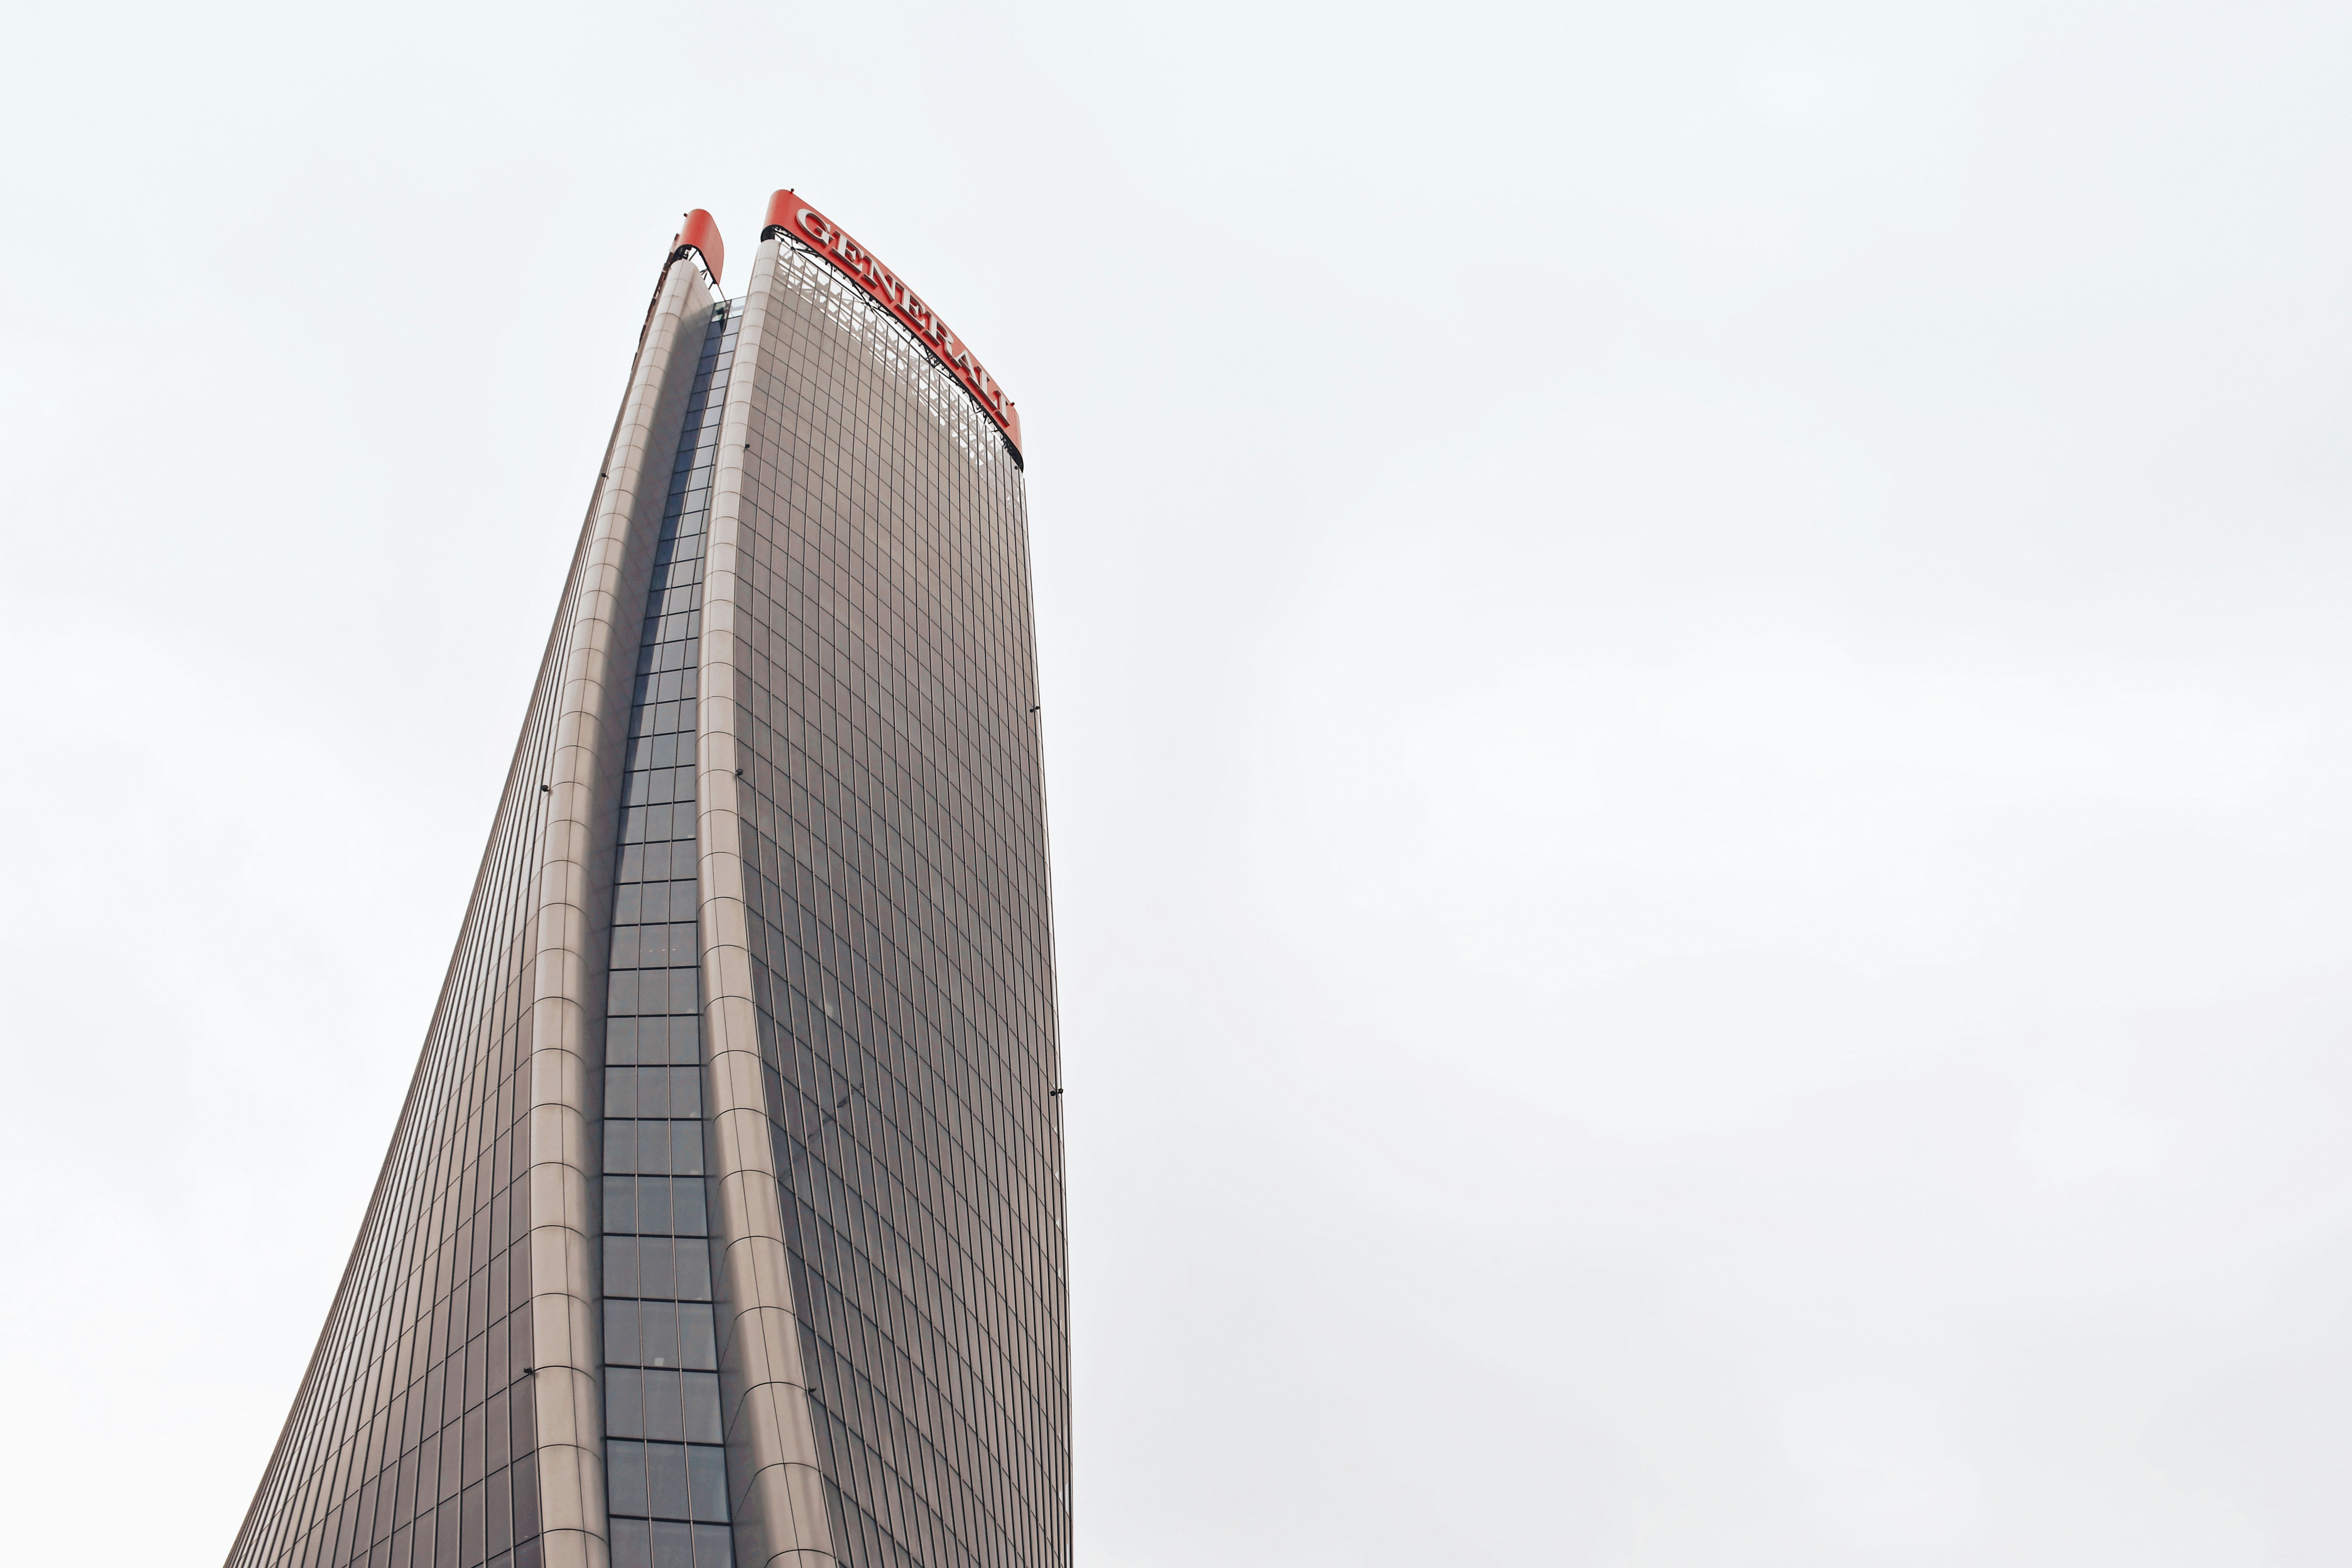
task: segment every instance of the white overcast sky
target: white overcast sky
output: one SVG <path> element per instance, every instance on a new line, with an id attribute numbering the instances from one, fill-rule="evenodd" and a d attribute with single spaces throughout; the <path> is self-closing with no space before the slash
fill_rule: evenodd
<path id="1" fill-rule="evenodd" d="M 2352 10 L 2314 4 L 1295 5 L 16 6 L 0 34 L 0 553 L 7 1202 L 0 1206 L 0 1557 L 92 1565 L 217 1563 L 227 1548 L 326 1310 L 428 1019 L 663 247 L 687 205 L 717 214 L 740 287 L 767 192 L 795 184 L 934 300 L 1020 402 L 1028 436 L 1067 1064 L 1082 1568 L 2343 1564 L 2352 1544 Z"/>

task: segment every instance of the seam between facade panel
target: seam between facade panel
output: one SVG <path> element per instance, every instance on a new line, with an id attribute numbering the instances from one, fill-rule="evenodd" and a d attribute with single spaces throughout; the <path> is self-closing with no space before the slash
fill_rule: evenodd
<path id="1" fill-rule="evenodd" d="M 699 1067 L 684 1068 L 694 1084 L 685 1121 L 672 1093 L 679 1069 L 664 1064 L 678 1061 L 682 1020 L 692 1062 L 701 1061 L 695 922 L 693 654 L 698 641 L 710 491 L 740 312 L 719 306 L 709 316 L 671 472 L 640 623 L 648 642 L 640 647 L 632 694 L 614 891 L 606 1094 L 626 1086 L 625 1121 L 614 1121 L 608 1098 L 605 1126 L 607 1154 L 628 1148 L 618 1183 L 608 1163 L 604 1213 L 607 1335 L 619 1331 L 627 1354 L 605 1344 L 607 1467 L 614 1563 L 639 1568 L 689 1550 L 699 1560 L 714 1531 L 732 1559 L 710 1290 L 709 1249 Z M 615 1236 L 611 1205 L 619 1182 L 628 1186 L 626 1239 Z M 701 1224 L 681 1237 L 677 1205 L 690 1188 Z M 650 1237 L 643 1206 L 658 1186 L 665 1223 Z M 666 1336 L 646 1332 L 667 1323 L 677 1336 L 670 1358 L 646 1356 Z M 683 1353 L 699 1337 L 711 1347 L 707 1369 Z M 647 967 L 647 935 L 660 930 L 660 963 Z M 646 1134 L 658 1127 L 662 1153 L 650 1159 Z M 680 912 L 688 936 L 682 951 L 674 944 Z M 622 924 L 620 901 L 632 891 L 630 921 Z M 715 1479 L 704 1463 L 705 1445 L 718 1462 Z M 671 894 L 683 889 L 685 910 L 672 909 Z M 628 1050 L 616 1048 L 627 1013 Z M 658 887 L 659 917 L 646 924 Z M 644 1091 L 659 1083 L 656 1111 Z M 686 1158 L 678 1131 L 694 1131 Z M 672 994 L 681 974 L 687 981 L 685 998 Z M 708 1407 L 697 1385 L 708 1377 Z M 616 1293 L 615 1263 L 626 1273 Z"/>
<path id="2" fill-rule="evenodd" d="M 754 1568 L 781 1560 L 813 1568 L 835 1561 L 814 1448 L 776 1170 L 773 1162 L 757 1015 L 751 994 L 740 843 L 737 633 L 742 559 L 745 456 L 751 409 L 761 395 L 758 367 L 766 346 L 778 245 L 766 239 L 757 253 L 733 362 L 741 374 L 728 405 L 715 471 L 706 554 L 698 684 L 697 801 L 709 1099 L 719 1198 L 712 1224 L 722 1243 L 719 1272 L 725 1294 L 719 1357 L 740 1554 Z"/>

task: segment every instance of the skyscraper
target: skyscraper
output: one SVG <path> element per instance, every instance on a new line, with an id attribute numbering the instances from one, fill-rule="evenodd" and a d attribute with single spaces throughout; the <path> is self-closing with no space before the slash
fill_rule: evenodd
<path id="1" fill-rule="evenodd" d="M 663 266 L 452 963 L 372 1202 L 311 1362 L 228 1562 L 232 1568 L 1065 1568 L 1071 1556 L 1066 1262 L 1053 951 L 1020 424 L 1012 402 L 942 317 L 824 215 L 787 190 L 775 194 L 743 296 L 718 296 L 724 251 L 709 214 L 689 214 Z"/>

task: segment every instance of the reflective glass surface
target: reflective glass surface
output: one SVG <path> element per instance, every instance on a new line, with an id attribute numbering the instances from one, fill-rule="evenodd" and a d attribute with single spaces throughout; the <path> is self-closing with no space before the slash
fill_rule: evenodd
<path id="1" fill-rule="evenodd" d="M 613 1568 L 730 1568 L 733 1562 L 714 1325 L 702 1094 L 695 814 L 696 708 L 704 552 L 711 481 L 739 321 L 720 305 L 702 343 L 649 586 L 631 715 L 616 864 L 603 1110 L 603 1275 L 607 1483 Z"/>
<path id="2" fill-rule="evenodd" d="M 837 1552 L 852 1568 L 1060 1568 L 1070 1561 L 1066 1284 L 1054 980 L 1023 477 L 996 429 L 910 334 L 816 258 L 784 239 L 752 376 L 744 487 L 741 583 L 732 646 L 705 653 L 735 665 L 751 952 L 770 1112 L 818 1447 Z"/>

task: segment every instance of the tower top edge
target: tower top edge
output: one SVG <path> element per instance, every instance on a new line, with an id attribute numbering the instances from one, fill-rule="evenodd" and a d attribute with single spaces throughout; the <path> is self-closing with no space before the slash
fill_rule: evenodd
<path id="1" fill-rule="evenodd" d="M 720 281 L 724 260 L 724 245 L 716 221 L 709 211 L 698 207 L 684 215 L 679 231 L 673 238 L 669 258 L 674 261 L 689 249 L 699 255 L 715 285 Z"/>
<path id="2" fill-rule="evenodd" d="M 771 198 L 761 234 L 761 240 L 787 235 L 830 263 L 910 329 L 934 358 L 954 374 L 1003 435 L 1017 466 L 1023 462 L 1023 440 L 1019 410 L 1002 385 L 993 380 L 968 344 L 948 327 L 941 316 L 870 252 L 810 203 L 789 188 L 776 191 Z"/>

